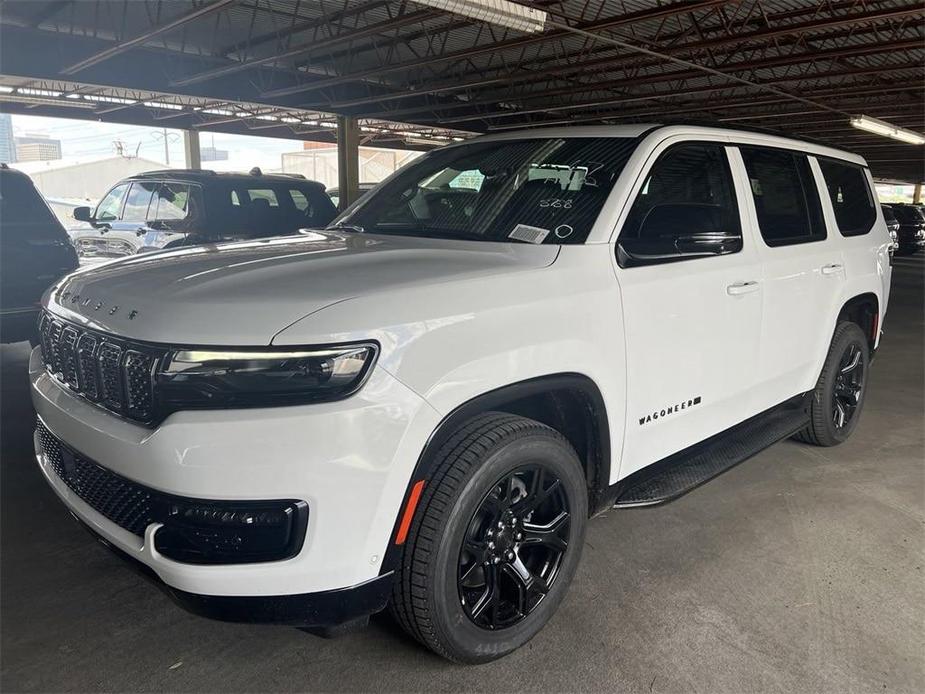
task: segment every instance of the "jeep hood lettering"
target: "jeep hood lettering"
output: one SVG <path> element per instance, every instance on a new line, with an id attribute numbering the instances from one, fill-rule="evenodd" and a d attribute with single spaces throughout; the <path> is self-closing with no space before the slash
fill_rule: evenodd
<path id="1" fill-rule="evenodd" d="M 422 292 L 430 284 L 540 268 L 552 264 L 558 252 L 558 246 L 447 240 L 339 232 L 309 232 L 297 236 L 198 246 L 142 255 L 78 271 L 50 290 L 45 300 L 54 313 L 90 328 L 148 342 L 191 345 L 267 345 L 280 330 L 317 311 L 350 298 L 411 286 L 421 286 Z"/>

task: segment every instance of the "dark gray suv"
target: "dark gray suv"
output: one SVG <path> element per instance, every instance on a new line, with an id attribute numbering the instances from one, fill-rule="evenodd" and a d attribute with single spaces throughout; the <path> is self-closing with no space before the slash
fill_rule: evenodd
<path id="1" fill-rule="evenodd" d="M 81 259 L 125 257 L 142 252 L 187 245 L 293 234 L 302 228 L 317 228 L 325 226 L 338 214 L 321 184 L 298 175 L 265 175 L 257 168 L 248 173 L 218 173 L 206 170 L 168 170 L 148 172 L 130 177 L 118 183 L 103 197 L 95 209 L 80 206 L 73 211 L 75 219 L 90 223 L 93 228 L 69 232 Z"/>

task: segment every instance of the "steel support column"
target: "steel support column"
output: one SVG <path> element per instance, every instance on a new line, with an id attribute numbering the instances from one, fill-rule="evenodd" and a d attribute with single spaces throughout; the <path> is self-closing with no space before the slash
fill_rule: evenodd
<path id="1" fill-rule="evenodd" d="M 913 203 L 918 204 L 922 203 L 922 193 L 923 183 L 918 183 L 914 185 L 913 199 Z"/>
<path id="2" fill-rule="evenodd" d="M 342 211 L 359 197 L 359 129 L 357 119 L 349 116 L 337 116 L 338 185 L 339 189 L 339 206 Z"/>
<path id="3" fill-rule="evenodd" d="M 184 131 L 184 145 L 186 164 L 187 168 L 194 169 L 201 169 L 201 155 L 199 134 L 198 130 L 189 129 Z"/>

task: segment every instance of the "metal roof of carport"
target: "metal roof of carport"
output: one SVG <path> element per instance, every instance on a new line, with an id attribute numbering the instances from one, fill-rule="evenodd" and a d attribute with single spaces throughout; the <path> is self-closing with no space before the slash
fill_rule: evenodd
<path id="1" fill-rule="evenodd" d="M 304 139 L 330 139 L 331 113 L 363 117 L 364 136 L 371 142 L 411 147 L 425 140 L 446 141 L 464 133 L 572 123 L 624 123 L 692 119 L 774 128 L 863 154 L 878 178 L 921 181 L 924 149 L 851 128 L 848 117 L 860 113 L 922 131 L 925 47 L 925 6 L 918 0 L 538 0 L 523 3 L 548 12 L 546 30 L 533 33 L 510 29 L 403 0 L 187 0 L 99 1 L 5 2 L 0 11 L 2 84 L 62 95 L 54 98 L 38 93 L 0 93 L 3 108 L 41 114 L 73 114 L 116 121 L 292 136 L 292 128 Z M 93 95 L 132 99 L 133 104 L 92 102 Z M 91 109 L 60 105 L 66 97 Z"/>

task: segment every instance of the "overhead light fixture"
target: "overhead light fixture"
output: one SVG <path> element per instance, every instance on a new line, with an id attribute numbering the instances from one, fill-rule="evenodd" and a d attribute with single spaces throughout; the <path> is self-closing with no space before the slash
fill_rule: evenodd
<path id="1" fill-rule="evenodd" d="M 447 12 L 468 17 L 480 21 L 529 33 L 544 31 L 547 16 L 547 12 L 505 0 L 413 0 L 418 4 L 435 8 Z"/>
<path id="2" fill-rule="evenodd" d="M 913 131 L 895 126 L 887 122 L 878 119 L 863 115 L 858 115 L 850 118 L 851 125 L 858 129 L 899 140 L 907 143 L 919 145 L 925 144 L 925 136 Z"/>
<path id="3" fill-rule="evenodd" d="M 412 145 L 419 145 L 440 146 L 446 143 L 440 141 L 421 137 L 415 137 L 411 136 L 409 137 L 405 137 L 404 140 L 405 144 Z"/>

